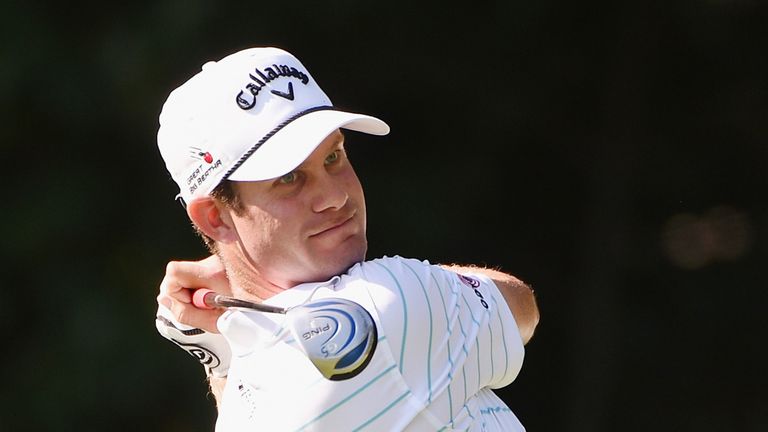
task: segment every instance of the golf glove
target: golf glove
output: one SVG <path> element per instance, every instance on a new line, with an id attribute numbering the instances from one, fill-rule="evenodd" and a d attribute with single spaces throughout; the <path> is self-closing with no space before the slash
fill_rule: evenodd
<path id="1" fill-rule="evenodd" d="M 221 334 L 216 334 L 182 324 L 175 320 L 171 311 L 163 305 L 159 305 L 156 318 L 156 328 L 161 335 L 176 344 L 198 360 L 205 368 L 207 374 L 216 378 L 226 377 L 230 363 L 231 355 L 229 344 Z"/>

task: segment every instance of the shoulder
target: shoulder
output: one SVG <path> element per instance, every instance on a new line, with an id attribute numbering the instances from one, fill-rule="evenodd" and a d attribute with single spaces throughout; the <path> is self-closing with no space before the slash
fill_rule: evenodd
<path id="1" fill-rule="evenodd" d="M 435 279 L 447 272 L 442 267 L 432 264 L 427 260 L 423 260 L 396 255 L 394 256 L 385 256 L 360 263 L 351 268 L 347 275 L 353 279 L 362 279 L 370 282 L 392 284 L 416 283 L 420 282 L 425 283 L 433 283 Z"/>
<path id="2" fill-rule="evenodd" d="M 346 276 L 357 277 L 364 277 L 381 273 L 400 273 L 413 268 L 418 268 L 430 265 L 428 261 L 424 261 L 411 258 L 405 258 L 398 255 L 393 256 L 385 256 L 360 262 L 356 264 L 347 271 Z"/>
<path id="3" fill-rule="evenodd" d="M 381 267 L 396 270 L 400 270 L 406 267 L 417 268 L 434 266 L 427 260 L 419 260 L 419 259 L 403 257 L 398 255 L 392 256 L 383 256 L 378 258 L 365 261 L 359 264 L 360 267 L 370 268 L 373 267 Z"/>
<path id="4" fill-rule="evenodd" d="M 339 287 L 343 289 L 349 289 L 358 293 L 364 291 L 368 293 L 379 302 L 397 303 L 403 305 L 414 304 L 414 297 L 419 298 L 432 292 L 440 287 L 449 286 L 453 283 L 442 268 L 427 261 L 399 256 L 385 256 L 383 257 L 362 262 L 352 267 L 340 280 Z"/>

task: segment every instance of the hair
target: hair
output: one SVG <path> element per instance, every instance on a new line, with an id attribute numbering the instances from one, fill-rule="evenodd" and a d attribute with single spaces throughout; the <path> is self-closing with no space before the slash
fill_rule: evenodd
<path id="1" fill-rule="evenodd" d="M 239 215 L 244 212 L 244 207 L 239 195 L 234 186 L 234 182 L 228 180 L 224 180 L 216 186 L 210 194 L 211 197 L 219 202 Z M 208 250 L 214 255 L 218 252 L 215 240 L 205 234 L 193 223 L 193 227 L 197 234 L 200 236 Z"/>

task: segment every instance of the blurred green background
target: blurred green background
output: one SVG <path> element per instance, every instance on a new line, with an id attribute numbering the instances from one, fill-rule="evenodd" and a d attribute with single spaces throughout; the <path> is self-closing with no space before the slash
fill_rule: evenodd
<path id="1" fill-rule="evenodd" d="M 370 256 L 391 255 L 498 266 L 529 282 L 536 289 L 543 317 L 518 380 L 499 392 L 531 431 L 768 431 L 766 283 L 768 208 L 768 61 L 767 2 L 740 0 L 713 0 L 656 2 L 482 1 L 469 2 L 363 1 L 230 2 L 165 0 L 123 3 L 3 2 L 0 6 L 0 105 L 3 184 L 0 319 L 4 337 L 0 378 L 0 431 L 211 431 L 216 415 L 200 366 L 154 331 L 155 294 L 167 260 L 201 258 L 205 252 L 174 198 L 176 192 L 156 149 L 157 117 L 167 94 L 207 62 L 252 45 L 280 46 L 296 54 L 338 106 L 375 114 L 393 126 L 386 139 L 351 134 L 350 154 L 366 189 L 369 211 Z"/>

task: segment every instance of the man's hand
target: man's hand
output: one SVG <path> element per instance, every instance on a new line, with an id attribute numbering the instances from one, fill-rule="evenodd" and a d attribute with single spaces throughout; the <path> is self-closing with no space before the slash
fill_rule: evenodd
<path id="1" fill-rule="evenodd" d="M 161 283 L 157 302 L 169 310 L 177 322 L 192 327 L 202 329 L 211 333 L 219 333 L 216 324 L 219 316 L 223 313 L 223 309 L 198 309 L 192 303 L 192 293 L 199 288 L 207 288 L 221 294 L 231 295 L 230 285 L 223 266 L 217 256 L 213 255 L 200 261 L 173 261 L 167 264 L 165 276 Z"/>
<path id="2" fill-rule="evenodd" d="M 206 310 L 196 308 L 192 303 L 192 291 L 198 288 L 207 288 L 222 293 L 230 293 L 229 283 L 222 265 L 215 255 L 196 262 L 170 262 L 166 269 L 166 274 L 160 286 L 160 293 L 157 298 L 158 308 L 156 319 L 156 328 L 161 335 L 176 344 L 198 360 L 206 369 L 207 375 L 213 379 L 227 376 L 231 353 L 227 340 L 219 334 L 216 323 L 223 310 L 219 309 Z"/>

